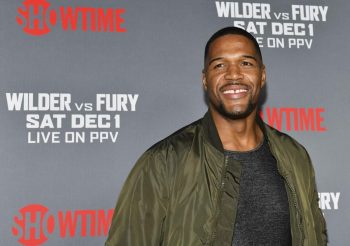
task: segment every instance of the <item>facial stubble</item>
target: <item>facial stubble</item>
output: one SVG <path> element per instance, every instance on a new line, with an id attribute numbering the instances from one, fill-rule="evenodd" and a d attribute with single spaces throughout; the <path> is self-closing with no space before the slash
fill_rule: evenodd
<path id="1" fill-rule="evenodd" d="M 225 118 L 232 120 L 237 120 L 246 118 L 254 112 L 254 111 L 257 107 L 257 103 L 252 101 L 254 100 L 251 98 L 250 98 L 247 105 L 245 110 L 243 111 L 237 111 L 233 110 L 231 111 L 226 108 L 224 104 L 221 100 L 217 103 L 211 102 L 210 103 L 215 110 L 221 115 Z M 210 102 L 210 97 L 207 93 L 208 98 L 209 96 L 209 100 Z"/>

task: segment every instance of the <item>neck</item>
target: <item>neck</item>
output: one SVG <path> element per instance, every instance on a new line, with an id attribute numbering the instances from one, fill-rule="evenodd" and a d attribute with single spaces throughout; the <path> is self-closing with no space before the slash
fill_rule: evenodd
<path id="1" fill-rule="evenodd" d="M 223 146 L 225 150 L 238 151 L 247 151 L 251 150 L 255 148 L 260 144 L 263 139 L 263 133 L 258 124 L 256 120 L 256 108 L 248 117 L 241 119 L 230 119 L 223 116 L 215 110 L 210 110 L 221 141 Z"/>

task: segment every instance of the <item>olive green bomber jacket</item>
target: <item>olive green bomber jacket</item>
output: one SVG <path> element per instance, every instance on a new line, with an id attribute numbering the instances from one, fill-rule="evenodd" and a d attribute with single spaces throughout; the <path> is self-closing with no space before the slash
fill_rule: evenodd
<path id="1" fill-rule="evenodd" d="M 127 178 L 119 197 L 105 246 L 199 246 L 204 245 L 231 246 L 239 194 L 239 184 L 241 165 L 237 162 L 231 162 L 225 158 L 223 148 L 213 121 L 208 112 L 203 118 L 181 129 L 153 146 L 142 155 Z M 257 119 L 268 140 L 271 151 L 277 161 L 278 170 L 284 179 L 288 196 L 292 239 L 292 245 L 318 246 L 327 244 L 326 231 L 324 219 L 318 205 L 318 196 L 315 183 L 314 171 L 307 153 L 303 147 L 290 137 L 264 124 L 259 118 Z"/>

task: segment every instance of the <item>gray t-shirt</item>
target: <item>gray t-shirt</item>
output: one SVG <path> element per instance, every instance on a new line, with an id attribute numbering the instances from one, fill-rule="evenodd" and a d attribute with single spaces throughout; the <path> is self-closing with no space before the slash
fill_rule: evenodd
<path id="1" fill-rule="evenodd" d="M 253 150 L 245 152 L 225 151 L 225 155 L 240 162 L 242 166 L 242 171 L 240 181 L 240 187 L 238 205 L 232 246 L 258 245 L 266 245 L 270 246 L 279 245 L 287 246 L 291 245 L 290 220 L 288 199 L 283 179 L 278 171 L 275 158 L 272 155 L 266 138 L 262 144 Z"/>

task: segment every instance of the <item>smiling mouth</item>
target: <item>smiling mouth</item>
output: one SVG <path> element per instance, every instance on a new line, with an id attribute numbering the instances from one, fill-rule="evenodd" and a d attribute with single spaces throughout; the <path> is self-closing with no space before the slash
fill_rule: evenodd
<path id="1" fill-rule="evenodd" d="M 230 90 L 225 90 L 224 89 L 223 94 L 232 94 L 245 93 L 249 91 L 246 89 L 239 89 L 233 90 L 235 89 L 228 89 Z"/>
<path id="2" fill-rule="evenodd" d="M 250 88 L 250 87 L 244 84 L 240 83 L 231 83 L 222 87 L 220 91 L 225 95 L 244 95 L 249 92 Z"/>

